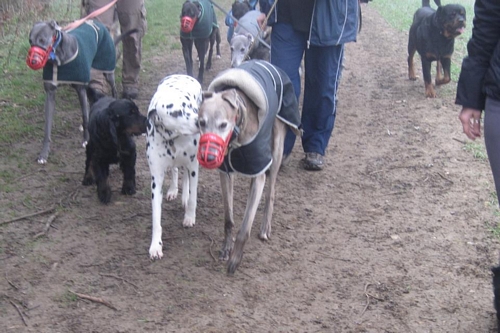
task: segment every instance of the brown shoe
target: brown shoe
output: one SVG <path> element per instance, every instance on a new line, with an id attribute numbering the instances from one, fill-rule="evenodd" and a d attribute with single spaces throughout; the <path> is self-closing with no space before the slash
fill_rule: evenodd
<path id="1" fill-rule="evenodd" d="M 320 153 L 311 152 L 306 154 L 305 158 L 302 161 L 302 165 L 305 170 L 312 171 L 318 171 L 322 170 L 324 166 L 324 162 L 323 157 Z"/>
<path id="2" fill-rule="evenodd" d="M 138 89 L 134 87 L 127 87 L 126 89 L 125 87 L 122 93 L 122 98 L 131 99 L 136 99 L 138 96 Z"/>

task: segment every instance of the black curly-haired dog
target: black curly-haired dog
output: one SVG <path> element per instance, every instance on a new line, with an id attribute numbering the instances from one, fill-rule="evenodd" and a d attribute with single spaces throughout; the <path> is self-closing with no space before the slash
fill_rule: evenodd
<path id="1" fill-rule="evenodd" d="M 108 182 L 110 164 L 119 164 L 123 174 L 123 181 L 121 193 L 127 195 L 132 195 L 136 193 L 135 171 L 136 155 L 136 146 L 132 135 L 139 135 L 146 132 L 146 124 L 147 118 L 141 114 L 137 106 L 131 99 L 117 99 L 103 95 L 90 88 L 87 91 L 91 104 L 90 117 L 88 126 L 90 137 L 86 150 L 85 174 L 82 184 L 86 186 L 96 183 L 98 198 L 103 204 L 109 204 L 111 197 L 111 188 Z"/>

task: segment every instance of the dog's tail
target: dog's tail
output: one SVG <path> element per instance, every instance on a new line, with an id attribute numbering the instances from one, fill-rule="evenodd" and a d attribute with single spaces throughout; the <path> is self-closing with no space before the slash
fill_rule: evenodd
<path id="1" fill-rule="evenodd" d="M 100 91 L 90 87 L 87 87 L 86 89 L 87 95 L 90 105 L 92 105 L 100 99 L 106 95 Z"/>
<path id="2" fill-rule="evenodd" d="M 114 42 L 115 46 L 119 43 L 126 37 L 134 33 L 136 33 L 140 30 L 136 29 L 132 29 L 118 36 L 114 39 Z"/>
<path id="3" fill-rule="evenodd" d="M 422 7 L 430 7 L 430 0 L 422 0 Z M 434 0 L 434 2 L 436 5 L 436 6 L 440 7 L 441 5 L 441 0 Z"/>

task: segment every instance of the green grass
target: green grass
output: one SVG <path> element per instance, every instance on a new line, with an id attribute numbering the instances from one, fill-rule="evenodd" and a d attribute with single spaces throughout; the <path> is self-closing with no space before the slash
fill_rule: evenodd
<path id="1" fill-rule="evenodd" d="M 468 142 L 464 145 L 463 149 L 471 153 L 474 158 L 479 159 L 484 161 L 488 161 L 488 158 L 485 147 L 483 142 L 470 142 L 472 141 Z"/>

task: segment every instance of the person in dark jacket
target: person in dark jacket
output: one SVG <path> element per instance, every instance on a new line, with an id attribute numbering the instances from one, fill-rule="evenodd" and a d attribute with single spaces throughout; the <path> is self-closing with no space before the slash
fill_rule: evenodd
<path id="1" fill-rule="evenodd" d="M 304 95 L 301 119 L 303 128 L 302 145 L 305 155 L 301 165 L 307 170 L 322 170 L 324 166 L 324 158 L 327 146 L 333 131 L 336 114 L 337 100 L 336 95 L 340 80 L 344 48 L 344 44 L 356 40 L 358 28 L 358 12 L 359 0 L 279 0 L 269 18 L 268 25 L 272 25 L 271 42 L 271 63 L 283 69 L 291 79 L 298 100 L 301 92 L 301 81 L 299 70 L 303 56 L 305 65 Z M 296 140 L 295 136 L 290 130 L 285 140 L 284 155 L 284 164 L 287 162 Z M 270 10 L 274 0 L 267 0 L 267 6 L 261 3 L 261 10 L 265 9 Z"/>
<path id="2" fill-rule="evenodd" d="M 463 61 L 457 88 L 456 104 L 463 106 L 459 116 L 465 134 L 472 140 L 481 137 L 481 116 L 484 109 L 484 129 L 485 143 L 496 188 L 497 197 L 500 193 L 500 59 L 500 2 L 496 0 L 476 0 L 475 3 L 472 36 L 467 45 L 468 55 Z"/>

